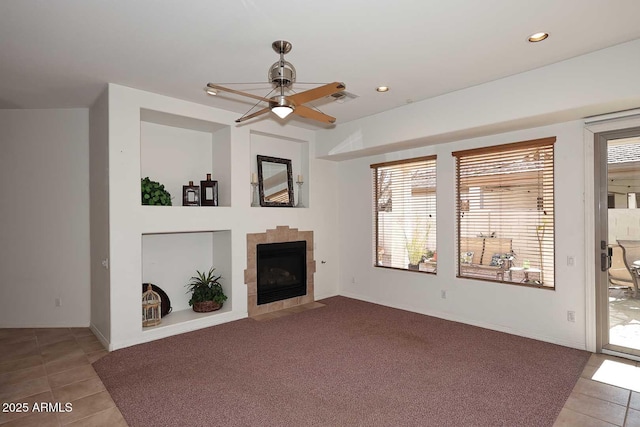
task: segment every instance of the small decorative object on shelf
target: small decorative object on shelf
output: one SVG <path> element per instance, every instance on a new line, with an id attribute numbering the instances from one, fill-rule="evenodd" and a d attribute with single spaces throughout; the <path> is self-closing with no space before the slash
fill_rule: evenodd
<path id="1" fill-rule="evenodd" d="M 215 276 L 213 266 L 207 274 L 197 271 L 197 276 L 191 277 L 190 283 L 186 285 L 192 294 L 189 304 L 195 312 L 208 312 L 220 309 L 227 298 L 219 281 L 222 276 Z"/>
<path id="2" fill-rule="evenodd" d="M 142 294 L 142 323 L 143 327 L 155 326 L 161 323 L 161 299 L 158 293 L 154 292 L 151 284 L 148 284 L 147 291 Z"/>
<path id="3" fill-rule="evenodd" d="M 165 318 L 169 314 L 171 313 L 172 309 L 171 303 L 169 297 L 163 289 L 156 285 L 151 283 L 142 283 L 142 295 L 146 292 L 149 286 L 151 286 L 153 291 L 159 295 L 161 302 L 161 311 L 160 309 L 161 318 Z"/>
<path id="4" fill-rule="evenodd" d="M 199 206 L 199 186 L 194 185 L 193 181 L 189 181 L 189 185 L 183 186 L 183 206 Z"/>
<path id="5" fill-rule="evenodd" d="M 297 202 L 296 207 L 301 207 L 299 208 L 305 207 L 302 201 L 302 186 L 304 182 L 303 180 L 303 176 L 304 175 L 301 174 L 297 175 L 297 179 L 296 183 L 298 186 L 298 198 Z"/>
<path id="6" fill-rule="evenodd" d="M 205 181 L 200 181 L 200 206 L 218 206 L 218 181 L 211 181 L 211 174 L 207 174 L 207 177 Z"/>
<path id="7" fill-rule="evenodd" d="M 252 195 L 252 201 L 251 206 L 254 207 L 259 207 L 260 205 L 258 195 L 258 180 L 257 175 L 256 173 L 252 173 L 251 178 L 251 184 L 253 188 Z"/>
<path id="8" fill-rule="evenodd" d="M 151 181 L 149 177 L 141 178 L 141 199 L 142 205 L 157 205 L 170 206 L 172 205 L 170 192 L 166 191 L 164 185 L 161 184 L 155 181 Z"/>

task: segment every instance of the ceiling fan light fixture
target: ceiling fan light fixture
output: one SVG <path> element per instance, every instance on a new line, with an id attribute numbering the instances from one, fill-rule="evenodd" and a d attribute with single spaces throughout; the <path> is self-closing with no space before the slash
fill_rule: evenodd
<path id="1" fill-rule="evenodd" d="M 215 96 L 217 95 L 217 90 L 216 90 L 212 88 L 207 87 L 206 89 L 205 87 L 205 91 L 208 95 Z"/>
<path id="2" fill-rule="evenodd" d="M 271 111 L 275 113 L 279 118 L 283 119 L 293 112 L 293 108 L 289 106 L 276 106 L 271 108 Z"/>
<path id="3" fill-rule="evenodd" d="M 271 106 L 271 111 L 283 120 L 285 118 L 294 111 L 294 107 L 287 99 L 284 95 L 280 95 L 271 99 L 274 101 Z"/>

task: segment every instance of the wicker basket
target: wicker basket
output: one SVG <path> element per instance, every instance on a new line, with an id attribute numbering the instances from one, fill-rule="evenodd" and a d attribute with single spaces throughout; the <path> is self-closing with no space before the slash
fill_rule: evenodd
<path id="1" fill-rule="evenodd" d="M 214 301 L 205 301 L 203 302 L 197 302 L 193 303 L 193 310 L 196 312 L 209 312 L 219 310 L 222 306 L 223 305 Z"/>

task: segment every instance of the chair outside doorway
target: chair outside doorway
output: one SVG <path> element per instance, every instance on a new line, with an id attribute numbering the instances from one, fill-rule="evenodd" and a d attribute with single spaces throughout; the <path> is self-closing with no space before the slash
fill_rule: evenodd
<path id="1" fill-rule="evenodd" d="M 623 255 L 622 257 L 624 264 L 632 279 L 633 289 L 633 296 L 638 297 L 639 284 L 640 280 L 640 240 L 616 240 L 622 251 Z"/>
<path id="2" fill-rule="evenodd" d="M 631 291 L 634 283 L 631 273 L 624 263 L 624 255 L 622 247 L 616 244 L 610 245 L 609 246 L 612 252 L 611 259 L 611 265 L 608 271 L 609 290 L 615 289 L 620 290 Z"/>

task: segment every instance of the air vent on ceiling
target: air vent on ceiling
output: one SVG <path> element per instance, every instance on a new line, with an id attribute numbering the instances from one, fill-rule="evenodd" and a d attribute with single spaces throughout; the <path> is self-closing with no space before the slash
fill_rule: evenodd
<path id="1" fill-rule="evenodd" d="M 343 92 L 338 92 L 330 95 L 336 102 L 341 103 L 347 102 L 354 99 L 358 97 L 358 95 L 345 91 L 341 91 Z"/>

